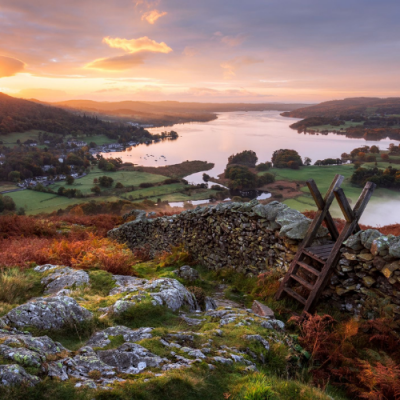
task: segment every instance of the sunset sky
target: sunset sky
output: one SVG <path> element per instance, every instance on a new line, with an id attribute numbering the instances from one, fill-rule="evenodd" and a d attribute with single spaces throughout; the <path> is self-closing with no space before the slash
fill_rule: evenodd
<path id="1" fill-rule="evenodd" d="M 77 0 L 61 1 L 39 0 L 0 0 L 0 91 L 15 96 L 51 101 L 75 99 L 110 100 L 161 100 L 237 102 L 312 102 L 358 96 L 400 96 L 400 0 L 163 0 L 156 1 L 136 0 Z"/>

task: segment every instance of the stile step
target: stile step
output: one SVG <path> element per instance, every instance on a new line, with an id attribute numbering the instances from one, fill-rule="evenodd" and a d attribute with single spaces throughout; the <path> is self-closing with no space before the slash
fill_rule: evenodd
<path id="1" fill-rule="evenodd" d="M 314 285 L 309 282 L 308 282 L 304 279 L 299 276 L 292 274 L 291 277 L 292 278 L 294 279 L 309 290 L 311 291 L 313 289 Z"/>
<path id="2" fill-rule="evenodd" d="M 307 264 L 303 262 L 299 261 L 296 263 L 301 267 L 314 274 L 314 275 L 319 276 L 320 274 L 320 272 L 314 268 Z"/>
<path id="3" fill-rule="evenodd" d="M 304 305 L 306 304 L 306 299 L 305 299 L 300 295 L 294 291 L 287 287 L 285 287 L 284 290 L 285 292 L 298 301 Z"/>

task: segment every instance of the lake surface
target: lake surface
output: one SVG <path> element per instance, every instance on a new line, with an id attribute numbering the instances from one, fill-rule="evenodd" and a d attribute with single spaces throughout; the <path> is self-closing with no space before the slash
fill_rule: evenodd
<path id="1" fill-rule="evenodd" d="M 299 119 L 281 117 L 277 111 L 264 111 L 262 112 L 236 112 L 220 113 L 217 120 L 205 123 L 196 123 L 180 124 L 165 128 L 152 128 L 148 130 L 152 133 L 160 133 L 166 130 L 175 130 L 179 135 L 178 140 L 161 142 L 147 146 L 141 145 L 124 152 L 105 153 L 104 156 L 121 157 L 124 161 L 146 166 L 159 166 L 175 164 L 188 160 L 200 160 L 214 163 L 215 167 L 207 173 L 211 176 L 216 176 L 224 171 L 229 156 L 244 150 L 252 150 L 256 152 L 260 162 L 270 161 L 274 151 L 283 148 L 294 149 L 303 157 L 311 157 L 313 164 L 317 159 L 338 158 L 344 152 L 348 153 L 356 147 L 364 145 L 377 145 L 382 149 L 386 149 L 393 141 L 389 140 L 373 141 L 367 141 L 363 139 L 353 139 L 332 133 L 311 135 L 297 132 L 288 126 Z M 400 221 L 400 202 L 396 203 L 396 217 L 391 213 L 381 211 L 379 219 L 370 216 L 362 219 L 363 223 L 383 225 Z M 191 183 L 202 183 L 203 171 L 185 178 Z"/>

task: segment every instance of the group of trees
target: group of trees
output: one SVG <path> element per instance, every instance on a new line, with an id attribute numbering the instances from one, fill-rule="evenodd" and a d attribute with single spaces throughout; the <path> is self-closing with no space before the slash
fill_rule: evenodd
<path id="1" fill-rule="evenodd" d="M 117 170 L 123 163 L 123 161 L 119 158 L 109 158 L 105 159 L 102 155 L 97 155 L 98 165 L 97 163 L 98 168 L 104 171 L 112 172 Z"/>
<path id="2" fill-rule="evenodd" d="M 384 170 L 377 168 L 364 168 L 360 167 L 355 170 L 351 178 L 351 182 L 358 185 L 364 185 L 368 181 L 375 183 L 378 187 L 383 188 L 393 188 L 400 189 L 400 170 L 393 168 L 390 166 Z"/>
<path id="3" fill-rule="evenodd" d="M 257 162 L 258 158 L 255 152 L 250 150 L 246 150 L 241 152 L 234 155 L 231 155 L 228 159 L 228 165 L 233 164 L 241 165 L 253 168 L 255 167 Z"/>
<path id="4" fill-rule="evenodd" d="M 11 212 L 16 210 L 16 206 L 14 200 L 9 196 L 4 196 L 0 194 L 0 213 L 7 212 Z"/>
<path id="5" fill-rule="evenodd" d="M 272 163 L 275 168 L 286 168 L 297 169 L 303 165 L 303 161 L 297 151 L 288 149 L 282 149 L 274 151 L 272 158 Z"/>

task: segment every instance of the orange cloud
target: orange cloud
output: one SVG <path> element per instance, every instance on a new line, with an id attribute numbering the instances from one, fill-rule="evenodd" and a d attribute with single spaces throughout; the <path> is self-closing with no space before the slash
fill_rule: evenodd
<path id="1" fill-rule="evenodd" d="M 238 46 L 244 42 L 246 40 L 247 36 L 248 35 L 240 34 L 239 35 L 233 36 L 225 36 L 221 38 L 221 42 L 224 44 L 228 45 L 230 47 L 234 47 Z"/>
<path id="2" fill-rule="evenodd" d="M 22 61 L 12 58 L 4 56 L 0 56 L 0 78 L 4 77 L 8 77 L 16 75 L 18 73 L 23 71 L 25 67 L 25 65 Z"/>
<path id="3" fill-rule="evenodd" d="M 258 59 L 250 57 L 237 57 L 235 58 L 219 65 L 224 69 L 224 78 L 227 79 L 233 78 L 236 74 L 236 70 L 244 66 L 260 63 L 264 62 L 263 61 L 262 59 Z"/>
<path id="4" fill-rule="evenodd" d="M 142 51 L 156 52 L 163 53 L 168 53 L 173 50 L 163 42 L 159 43 L 145 36 L 138 39 L 133 39 L 129 40 L 127 39 L 104 37 L 103 42 L 107 44 L 113 48 L 118 48 L 123 50 L 131 54 L 136 53 Z"/>
<path id="5" fill-rule="evenodd" d="M 143 21 L 145 20 L 151 24 L 153 24 L 160 18 L 168 14 L 166 13 L 168 12 L 161 12 L 155 9 L 154 9 L 143 14 L 141 18 L 142 22 Z"/>
<path id="6" fill-rule="evenodd" d="M 189 57 L 196 56 L 194 55 L 198 54 L 198 50 L 193 47 L 188 46 L 183 50 L 182 54 Z"/>
<path id="7" fill-rule="evenodd" d="M 85 68 L 92 69 L 115 71 L 127 70 L 144 63 L 144 59 L 143 55 L 135 54 L 129 54 L 121 56 L 107 58 L 103 58 L 97 59 L 91 62 L 85 66 Z"/>

